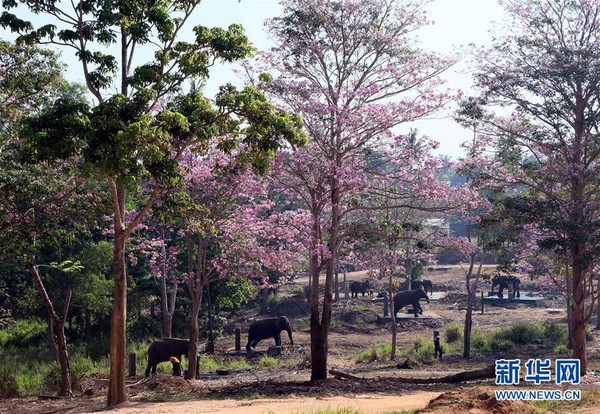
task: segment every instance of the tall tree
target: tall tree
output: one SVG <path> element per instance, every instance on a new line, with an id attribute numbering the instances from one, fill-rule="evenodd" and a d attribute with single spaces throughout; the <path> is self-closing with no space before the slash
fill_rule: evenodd
<path id="1" fill-rule="evenodd" d="M 363 154 L 373 142 L 392 137 L 391 129 L 403 123 L 424 117 L 440 108 L 451 96 L 446 92 L 435 92 L 441 82 L 438 76 L 452 63 L 417 48 L 414 32 L 428 24 L 424 11 L 426 1 L 365 0 L 285 0 L 284 15 L 269 22 L 269 29 L 277 44 L 266 56 L 268 70 L 273 71 L 274 80 L 265 87 L 287 107 L 302 115 L 312 145 L 283 161 L 292 179 L 287 187 L 297 192 L 312 217 L 309 252 L 312 283 L 311 312 L 311 380 L 324 380 L 327 376 L 328 335 L 331 318 L 333 283 L 338 250 L 341 242 L 340 226 L 346 218 L 353 195 L 364 190 Z M 319 297 L 321 281 L 320 268 L 326 266 L 323 302 Z"/>
<path id="2" fill-rule="evenodd" d="M 3 4 L 9 10 L 20 3 L 51 22 L 37 28 L 7 10 L 2 13 L 0 24 L 19 33 L 18 42 L 51 44 L 73 49 L 80 61 L 86 85 L 96 101 L 94 108 L 64 100 L 28 123 L 27 132 L 40 158 L 62 158 L 76 154 L 85 160 L 87 174 L 98 174 L 107 181 L 111 189 L 114 233 L 114 299 L 111 323 L 110 370 L 107 405 L 111 407 L 126 401 L 125 370 L 127 280 L 125 276 L 125 248 L 127 239 L 140 223 L 162 191 L 180 182 L 177 161 L 188 147 L 202 153 L 215 144 L 225 149 L 234 148 L 241 139 L 248 145 L 245 160 L 263 169 L 283 139 L 297 139 L 299 121 L 273 109 L 259 92 L 249 87 L 239 91 L 231 85 L 223 87 L 213 104 L 195 90 L 169 103 L 169 97 L 180 92 L 188 81 L 206 79 L 210 67 L 217 61 L 230 62 L 247 57 L 252 50 L 241 26 L 232 24 L 228 29 L 195 26 L 191 41 L 183 41 L 181 33 L 201 0 L 141 2 L 118 1 L 60 3 L 5 0 Z M 136 191 L 141 183 L 147 183 L 152 189 L 134 218 L 128 221 L 125 216 L 126 194 Z M 100 50 L 110 50 L 110 45 L 119 49 L 115 56 Z"/>
<path id="3" fill-rule="evenodd" d="M 527 2 L 509 0 L 504 3 L 510 18 L 491 48 L 484 52 L 476 82 L 482 91 L 482 101 L 492 106 L 504 106 L 495 116 L 487 115 L 482 119 L 487 127 L 480 143 L 484 149 L 493 136 L 496 151 L 511 150 L 517 161 L 514 171 L 504 171 L 500 177 L 497 171 L 488 170 L 489 176 L 527 191 L 520 210 L 536 221 L 534 236 L 539 246 L 563 256 L 561 272 L 568 281 L 568 296 L 571 302 L 573 329 L 573 357 L 581 360 L 581 373 L 587 372 L 585 322 L 592 315 L 585 310 L 586 282 L 590 280 L 599 252 L 600 211 L 598 205 L 600 162 L 600 146 L 597 139 L 600 126 L 600 101 L 597 96 L 600 85 L 600 6 L 598 2 L 565 0 L 531 0 Z"/>

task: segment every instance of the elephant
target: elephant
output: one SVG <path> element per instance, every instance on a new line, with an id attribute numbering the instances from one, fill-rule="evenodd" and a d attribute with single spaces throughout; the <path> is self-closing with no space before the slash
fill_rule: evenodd
<path id="1" fill-rule="evenodd" d="M 157 365 L 162 362 L 167 362 L 171 360 L 171 357 L 176 357 L 180 362 L 184 354 L 187 358 L 189 347 L 189 339 L 169 338 L 160 338 L 151 343 L 148 349 L 148 364 L 145 372 L 145 376 L 148 377 L 151 371 L 154 376 L 156 372 Z M 199 358 L 196 358 L 196 372 L 198 372 L 199 364 Z"/>
<path id="2" fill-rule="evenodd" d="M 292 336 L 292 331 L 290 323 L 286 315 L 274 318 L 268 318 L 255 321 L 250 325 L 248 333 L 248 341 L 246 349 L 249 354 L 251 351 L 261 340 L 273 337 L 277 346 L 281 346 L 281 331 L 287 331 L 291 344 L 291 345 L 295 345 Z"/>
<path id="3" fill-rule="evenodd" d="M 520 280 L 517 276 L 503 275 L 496 275 L 492 280 L 492 287 L 491 292 L 493 296 L 495 286 L 498 286 L 498 297 L 501 298 L 503 297 L 503 290 L 508 289 L 510 285 L 512 285 L 513 291 L 512 298 L 520 298 Z"/>
<path id="4" fill-rule="evenodd" d="M 429 289 L 429 294 L 433 294 L 433 286 L 431 280 L 423 279 L 425 280 L 415 280 L 411 282 L 411 289 L 416 289 L 420 287 L 418 286 L 423 286 L 424 289 L 426 293 L 427 293 Z"/>
<path id="5" fill-rule="evenodd" d="M 420 288 L 416 289 L 398 292 L 393 298 L 394 304 L 394 316 L 403 307 L 409 304 L 413 306 L 414 316 L 417 317 L 419 313 L 424 313 L 420 305 L 419 306 L 419 301 L 421 298 L 426 299 L 427 303 L 430 303 L 429 298 L 426 292 Z"/>
<path id="6" fill-rule="evenodd" d="M 357 298 L 359 292 L 363 294 L 361 295 L 364 297 L 368 290 L 372 287 L 370 282 L 371 281 L 367 280 L 363 282 L 360 282 L 354 281 L 350 283 L 351 298 Z"/>

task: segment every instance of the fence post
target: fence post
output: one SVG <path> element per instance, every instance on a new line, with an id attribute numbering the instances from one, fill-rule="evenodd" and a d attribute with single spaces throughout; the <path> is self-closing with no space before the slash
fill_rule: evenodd
<path id="1" fill-rule="evenodd" d="M 135 377 L 136 375 L 137 360 L 137 356 L 136 353 L 129 353 L 129 377 Z"/>
<path id="2" fill-rule="evenodd" d="M 235 351 L 240 352 L 241 350 L 241 328 L 235 328 Z"/>

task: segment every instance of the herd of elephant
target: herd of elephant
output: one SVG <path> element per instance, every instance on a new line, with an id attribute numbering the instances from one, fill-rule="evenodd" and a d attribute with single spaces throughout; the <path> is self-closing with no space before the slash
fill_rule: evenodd
<path id="1" fill-rule="evenodd" d="M 250 353 L 262 339 L 274 338 L 276 346 L 281 346 L 281 332 L 286 331 L 289 337 L 290 343 L 294 344 L 290 322 L 286 316 L 268 318 L 255 321 L 250 325 L 248 333 L 248 341 L 245 349 Z M 188 339 L 168 338 L 161 338 L 151 343 L 148 350 L 148 363 L 145 375 L 156 374 L 156 368 L 159 363 L 169 361 L 173 356 L 181 361 L 182 355 L 187 355 L 189 347 Z M 424 313 L 419 303 L 421 299 L 425 299 L 429 304 L 430 300 L 427 291 L 433 294 L 433 283 L 429 280 L 416 280 L 411 282 L 411 290 L 400 291 L 393 296 L 394 310 L 394 315 L 405 306 L 412 305 L 415 318 Z M 520 296 L 520 281 L 518 277 L 512 276 L 496 276 L 492 281 L 492 293 L 497 285 L 499 288 L 498 296 L 502 298 L 502 291 L 512 286 L 513 295 Z M 373 288 L 368 280 L 363 282 L 351 282 L 350 287 L 353 298 L 358 297 L 358 293 L 362 293 L 363 296 Z M 198 372 L 198 362 L 197 358 L 196 372 Z"/>

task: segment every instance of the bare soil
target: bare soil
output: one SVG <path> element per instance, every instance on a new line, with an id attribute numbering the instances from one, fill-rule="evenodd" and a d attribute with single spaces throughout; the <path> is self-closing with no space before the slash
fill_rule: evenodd
<path id="1" fill-rule="evenodd" d="M 400 369 L 396 366 L 404 360 L 357 364 L 356 359 L 359 353 L 372 345 L 390 343 L 390 326 L 376 324 L 377 314 L 382 314 L 382 303 L 366 296 L 355 299 L 340 299 L 334 306 L 334 318 L 329 339 L 329 367 L 358 376 L 362 380 L 330 379 L 319 383 L 310 382 L 310 340 L 307 303 L 299 296 L 291 296 L 295 286 L 306 286 L 308 281 L 299 279 L 280 289 L 280 303 L 272 311 L 273 315 L 285 314 L 293 321 L 295 346 L 288 345 L 287 337 L 282 338 L 285 346 L 277 368 L 231 371 L 224 376 L 203 372 L 201 380 L 189 381 L 163 374 L 147 379 L 140 377 L 128 379 L 128 402 L 117 409 L 108 411 L 122 414 L 139 413 L 312 413 L 320 410 L 350 407 L 360 413 L 386 413 L 420 409 L 422 413 L 455 414 L 460 412 L 478 414 L 516 414 L 552 412 L 600 413 L 600 392 L 577 405 L 562 404 L 547 412 L 522 401 L 496 401 L 494 394 L 496 387 L 491 380 L 459 385 L 437 384 L 426 385 L 402 384 L 392 381 L 396 377 L 437 377 L 486 366 L 499 358 L 526 358 L 547 357 L 552 350 L 530 348 L 525 355 L 509 354 L 475 354 L 468 360 L 456 356 L 447 356 L 431 365 L 416 366 L 410 369 Z M 445 326 L 452 322 L 463 323 L 465 314 L 464 273 L 460 266 L 445 266 L 441 269 L 429 270 L 424 277 L 433 281 L 435 291 L 444 291 L 446 296 L 429 304 L 422 304 L 426 318 L 405 317 L 399 320 L 399 351 L 410 349 L 416 337 L 420 336 L 427 341 L 432 340 L 432 330 L 440 330 L 444 339 Z M 60 400 L 35 398 L 0 401 L 0 413 L 20 414 L 47 413 L 86 413 L 104 410 L 107 378 L 95 377 L 87 378 L 78 397 Z M 519 304 L 502 307 L 486 307 L 483 314 L 477 309 L 473 315 L 474 330 L 488 331 L 525 321 L 566 323 L 565 301 L 557 297 L 537 307 Z M 584 390 L 600 390 L 600 377 L 593 372 L 600 372 L 600 354 L 597 336 L 589 345 L 588 374 L 577 388 Z M 234 348 L 234 338 L 231 334 L 217 340 L 218 357 L 233 359 L 246 357 L 227 356 L 226 351 Z M 230 318 L 231 327 L 242 327 L 242 343 L 250 321 L 259 316 L 254 313 Z M 365 273 L 348 274 L 348 280 L 364 280 Z M 522 291 L 531 291 L 531 283 L 523 278 Z M 263 341 L 257 348 L 265 351 L 271 341 Z M 489 290 L 490 282 L 480 282 L 484 291 Z"/>

